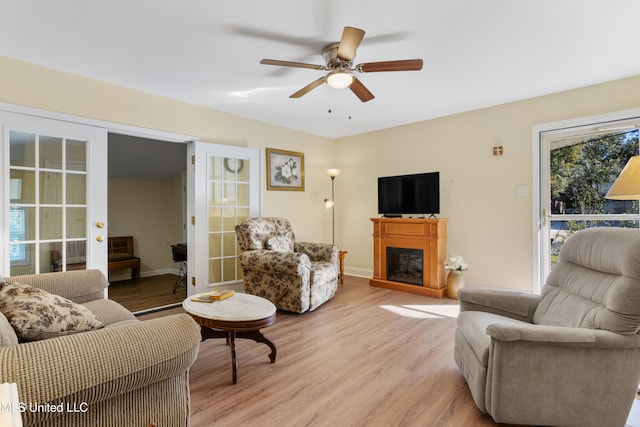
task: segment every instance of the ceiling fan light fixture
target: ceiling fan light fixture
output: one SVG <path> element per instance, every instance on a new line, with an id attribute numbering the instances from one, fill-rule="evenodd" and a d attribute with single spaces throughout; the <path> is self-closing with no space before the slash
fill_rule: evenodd
<path id="1" fill-rule="evenodd" d="M 353 65 L 357 50 L 365 34 L 364 30 L 353 27 L 345 26 L 340 41 L 328 44 L 321 50 L 326 65 L 320 65 L 289 61 L 270 59 L 265 58 L 260 61 L 260 64 L 328 71 L 328 73 L 321 76 L 289 96 L 289 98 L 299 98 L 325 83 L 331 88 L 339 90 L 349 88 L 362 103 L 370 101 L 375 97 L 355 75 L 355 73 L 366 73 L 421 70 L 423 66 L 423 59 L 415 59 L 371 62 Z"/>
<path id="2" fill-rule="evenodd" d="M 326 82 L 331 88 L 338 89 L 342 89 L 346 88 L 350 86 L 354 80 L 352 73 L 345 71 L 339 70 L 335 70 L 328 74 L 326 78 Z"/>

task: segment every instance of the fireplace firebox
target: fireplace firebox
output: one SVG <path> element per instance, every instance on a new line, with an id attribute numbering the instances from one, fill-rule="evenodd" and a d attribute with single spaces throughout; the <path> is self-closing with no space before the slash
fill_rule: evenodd
<path id="1" fill-rule="evenodd" d="M 423 251 L 419 249 L 388 247 L 386 248 L 387 270 L 387 279 L 393 281 L 422 286 L 423 282 Z"/>

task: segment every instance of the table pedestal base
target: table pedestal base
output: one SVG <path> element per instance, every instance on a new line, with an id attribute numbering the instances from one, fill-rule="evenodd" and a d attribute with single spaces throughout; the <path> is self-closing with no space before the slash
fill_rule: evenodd
<path id="1" fill-rule="evenodd" d="M 275 363 L 277 351 L 275 345 L 258 330 L 243 331 L 227 330 L 219 330 L 206 327 L 201 328 L 202 341 L 212 338 L 226 338 L 228 347 L 230 347 L 232 363 L 232 376 L 233 384 L 237 384 L 237 363 L 235 342 L 236 338 L 250 339 L 258 343 L 265 343 L 271 350 L 269 356 L 271 363 Z"/>

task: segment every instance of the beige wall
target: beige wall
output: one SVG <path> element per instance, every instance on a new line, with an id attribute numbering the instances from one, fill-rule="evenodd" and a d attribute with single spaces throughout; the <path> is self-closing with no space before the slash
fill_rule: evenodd
<path id="1" fill-rule="evenodd" d="M 182 220 L 183 204 L 181 191 L 182 185 L 181 175 L 179 174 L 169 180 L 149 180 L 109 179 L 108 186 L 108 199 L 109 237 L 126 236 L 134 236 L 134 254 L 141 258 L 141 272 L 143 276 L 161 273 L 178 268 L 172 259 L 170 244 L 184 242 L 182 231 Z M 121 278 L 131 278 L 124 272 L 112 272 L 109 280 L 117 280 Z"/>
<path id="2" fill-rule="evenodd" d="M 441 216 L 449 218 L 449 251 L 463 255 L 471 266 L 466 275 L 469 282 L 530 290 L 532 286 L 532 196 L 516 196 L 516 186 L 525 184 L 532 188 L 532 160 L 531 133 L 532 125 L 640 107 L 640 77 L 633 78 L 499 106 L 333 141 L 196 106 L 0 57 L 0 101 L 155 129 L 192 135 L 206 141 L 257 148 L 270 147 L 305 152 L 306 192 L 263 192 L 263 214 L 289 217 L 299 240 L 331 241 L 331 214 L 322 208 L 322 200 L 330 194 L 330 181 L 323 169 L 336 166 L 344 170 L 336 180 L 336 241 L 349 251 L 346 261 L 347 272 L 368 275 L 372 268 L 371 224 L 368 218 L 376 216 L 377 176 L 437 170 L 441 172 Z M 493 158 L 491 151 L 493 145 L 504 145 L 505 155 Z"/>
<path id="3" fill-rule="evenodd" d="M 340 242 L 348 251 L 348 266 L 353 270 L 372 271 L 372 226 L 368 218 L 377 216 L 377 199 L 376 180 L 378 176 L 435 171 L 441 172 L 441 217 L 448 218 L 448 252 L 463 255 L 471 267 L 465 275 L 469 283 L 532 290 L 532 129 L 534 125 L 636 108 L 640 106 L 640 76 L 628 79 L 498 106 L 372 133 L 336 140 L 336 157 L 343 173 L 336 180 L 337 204 L 345 207 L 336 211 Z M 494 158 L 492 150 L 493 145 L 503 145 L 504 156 Z M 517 196 L 518 185 L 528 185 L 529 196 Z"/>
<path id="4" fill-rule="evenodd" d="M 305 156 L 305 170 L 306 192 L 267 191 L 263 192 L 263 214 L 285 216 L 289 218 L 299 240 L 321 241 L 331 238 L 331 216 L 323 207 L 322 200 L 330 195 L 330 181 L 323 169 L 333 167 L 333 142 L 330 140 L 166 98 L 37 66 L 0 56 L 0 102 L 10 103 L 113 122 L 194 136 L 203 141 L 261 149 L 268 147 L 303 152 Z"/>

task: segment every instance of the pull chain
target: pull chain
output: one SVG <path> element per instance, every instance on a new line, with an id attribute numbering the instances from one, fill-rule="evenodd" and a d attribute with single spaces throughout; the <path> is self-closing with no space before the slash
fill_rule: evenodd
<path id="1" fill-rule="evenodd" d="M 328 113 L 332 115 L 334 100 L 333 89 L 329 88 L 329 104 Z M 351 97 L 348 97 L 347 101 L 347 116 L 348 120 L 352 120 L 351 109 L 352 105 L 352 101 Z M 344 95 L 348 95 L 350 94 L 346 94 Z"/>

